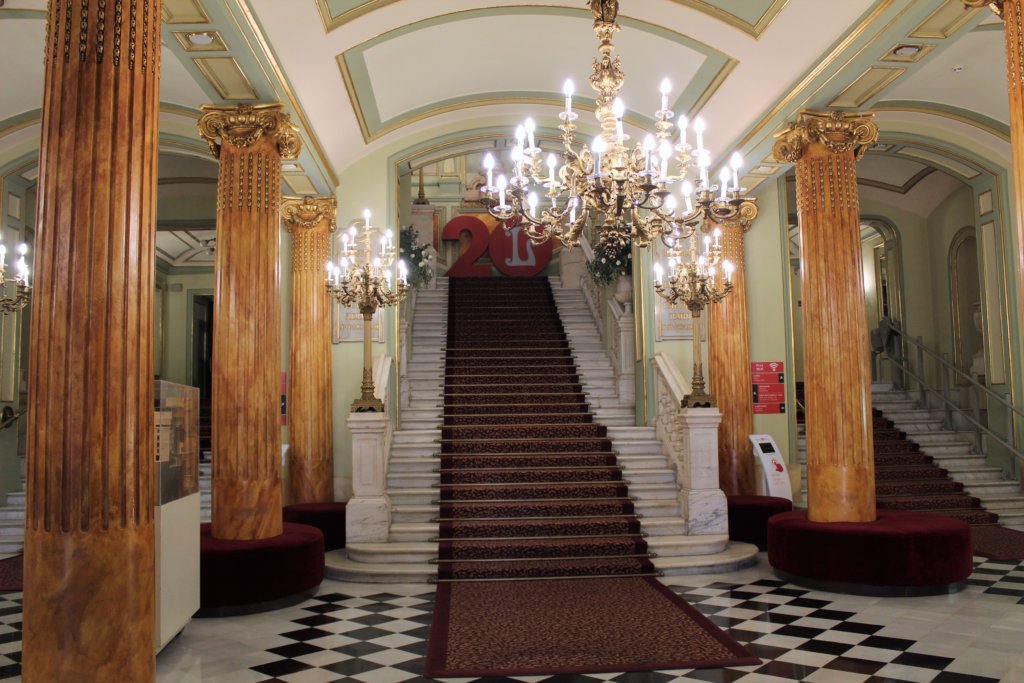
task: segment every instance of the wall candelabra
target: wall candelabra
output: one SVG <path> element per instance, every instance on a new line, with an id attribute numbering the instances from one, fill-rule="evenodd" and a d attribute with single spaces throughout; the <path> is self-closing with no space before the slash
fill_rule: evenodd
<path id="1" fill-rule="evenodd" d="M 369 210 L 366 210 L 362 221 L 356 221 L 342 236 L 342 246 L 339 264 L 327 263 L 326 285 L 331 295 L 342 305 L 358 308 L 363 318 L 363 374 L 360 397 L 353 402 L 350 412 L 384 412 L 384 403 L 375 396 L 372 369 L 372 319 L 378 308 L 394 306 L 400 303 L 408 293 L 406 264 L 399 259 L 397 281 L 392 288 L 392 270 L 397 252 L 391 229 L 386 230 L 377 242 L 373 237 L 377 229 L 371 225 Z"/>
<path id="2" fill-rule="evenodd" d="M 703 253 L 698 252 L 698 241 L 695 235 L 690 237 L 688 248 L 684 248 L 680 239 L 669 240 L 668 278 L 660 263 L 654 263 L 655 291 L 670 306 L 685 306 L 691 313 L 693 324 L 693 371 L 691 392 L 683 399 L 683 407 L 712 407 L 717 405 L 715 397 L 706 391 L 703 373 L 701 338 L 702 311 L 708 306 L 725 298 L 733 290 L 732 279 L 734 265 L 730 260 L 722 258 L 721 229 L 717 227 L 711 235 L 705 235 L 703 239 Z"/>

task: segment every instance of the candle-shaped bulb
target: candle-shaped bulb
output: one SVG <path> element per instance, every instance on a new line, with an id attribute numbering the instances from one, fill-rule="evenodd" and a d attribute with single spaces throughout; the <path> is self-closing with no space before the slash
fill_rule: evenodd
<path id="1" fill-rule="evenodd" d="M 536 209 L 538 205 L 538 197 L 536 193 L 530 193 L 528 197 L 528 206 L 530 215 L 535 215 Z"/>
<path id="2" fill-rule="evenodd" d="M 730 165 L 732 169 L 738 170 L 742 166 L 743 162 L 743 158 L 738 152 L 734 152 L 731 157 L 730 161 Z"/>
<path id="3" fill-rule="evenodd" d="M 614 115 L 616 119 L 622 119 L 624 115 L 625 109 L 624 101 L 620 98 L 615 98 L 612 105 L 612 110 Z"/>
<path id="4" fill-rule="evenodd" d="M 348 248 L 349 236 L 347 232 L 342 235 L 342 247 L 344 251 Z"/>
<path id="5" fill-rule="evenodd" d="M 563 92 L 566 98 L 571 98 L 574 93 L 574 84 L 571 79 L 567 79 L 564 83 L 563 88 Z"/>
<path id="6" fill-rule="evenodd" d="M 728 167 L 723 167 L 720 172 L 719 177 L 721 185 L 721 196 L 723 199 L 726 198 L 727 192 L 727 187 L 732 174 Z"/>
<path id="7" fill-rule="evenodd" d="M 607 150 L 607 144 L 603 138 L 604 137 L 597 136 L 592 144 L 592 150 L 594 154 L 594 171 L 595 175 L 600 175 L 601 171 L 601 155 Z"/>
<path id="8" fill-rule="evenodd" d="M 679 119 L 677 124 L 680 132 L 680 145 L 685 147 L 687 143 L 687 131 L 689 124 L 688 118 L 683 114 Z"/>
<path id="9" fill-rule="evenodd" d="M 380 258 L 381 257 L 375 257 L 372 262 L 372 263 L 375 268 L 379 268 L 382 266 L 382 262 Z"/>
<path id="10" fill-rule="evenodd" d="M 663 268 L 660 263 L 656 262 L 653 266 L 654 274 L 655 278 L 655 282 L 660 285 L 662 283 L 663 275 Z"/>
<path id="11" fill-rule="evenodd" d="M 672 89 L 671 81 L 668 78 L 664 78 L 661 82 L 660 86 L 661 100 L 661 110 L 668 110 L 668 96 Z"/>
<path id="12" fill-rule="evenodd" d="M 576 223 L 576 219 L 577 205 L 578 201 L 577 197 L 573 196 L 570 200 L 569 224 Z"/>
<path id="13" fill-rule="evenodd" d="M 25 243 L 20 243 L 17 250 L 20 255 L 24 256 L 27 254 L 28 250 L 28 245 Z"/>
<path id="14" fill-rule="evenodd" d="M 527 136 L 529 148 L 532 149 L 535 147 L 535 139 L 534 134 L 536 129 L 536 125 L 532 118 L 527 118 L 524 125 Z"/>
<path id="15" fill-rule="evenodd" d="M 725 278 L 727 282 L 731 282 L 733 274 L 735 270 L 735 266 L 732 261 L 728 260 L 724 260 L 722 266 L 725 274 Z"/>
<path id="16" fill-rule="evenodd" d="M 702 135 L 706 129 L 706 125 L 702 117 L 698 117 L 694 120 L 693 125 L 695 133 Z"/>
<path id="17" fill-rule="evenodd" d="M 385 234 L 386 239 L 390 242 L 392 241 L 393 237 L 393 233 L 392 229 L 386 229 Z"/>
<path id="18" fill-rule="evenodd" d="M 502 174 L 497 177 L 497 187 L 499 194 L 499 198 L 498 205 L 504 207 L 505 205 L 505 197 L 507 185 L 507 178 Z"/>
<path id="19" fill-rule="evenodd" d="M 491 153 L 487 153 L 484 158 L 483 164 L 486 171 L 487 187 L 492 189 L 493 185 L 493 170 L 495 166 L 495 161 L 493 156 Z"/>
<path id="20" fill-rule="evenodd" d="M 703 242 L 704 244 L 705 250 L 709 247 L 712 241 L 711 237 L 707 235 L 706 234 L 703 238 Z"/>
<path id="21" fill-rule="evenodd" d="M 688 199 L 693 195 L 694 189 L 692 182 L 688 180 L 684 180 L 682 184 L 681 190 L 684 198 Z"/>
<path id="22" fill-rule="evenodd" d="M 334 264 L 330 261 L 327 261 L 325 265 L 325 269 L 329 274 L 333 272 L 334 268 Z"/>
<path id="23" fill-rule="evenodd" d="M 403 284 L 407 284 L 407 267 L 404 260 L 399 260 L 398 265 L 399 281 Z"/>
<path id="24" fill-rule="evenodd" d="M 645 152 L 650 153 L 656 149 L 657 145 L 655 137 L 651 134 L 647 134 L 644 140 L 643 145 Z"/>
<path id="25" fill-rule="evenodd" d="M 551 183 L 554 184 L 557 165 L 557 156 L 553 153 L 549 153 L 547 160 L 547 165 L 549 169 L 549 174 Z"/>
<path id="26" fill-rule="evenodd" d="M 723 233 L 721 228 L 716 226 L 712 233 L 713 236 L 716 243 L 719 242 L 721 237 Z"/>
<path id="27" fill-rule="evenodd" d="M 677 207 L 678 203 L 674 195 L 669 194 L 665 199 L 665 204 L 664 204 L 666 211 L 670 214 L 674 214 Z"/>
<path id="28" fill-rule="evenodd" d="M 668 165 L 672 152 L 671 144 L 666 140 L 662 140 L 659 150 L 659 154 L 661 161 L 661 178 L 666 179 L 668 175 Z"/>
<path id="29" fill-rule="evenodd" d="M 363 213 L 363 217 L 366 225 L 369 226 L 371 223 L 371 212 L 369 209 L 365 209 Z"/>
<path id="30" fill-rule="evenodd" d="M 354 239 L 357 233 L 356 227 L 353 225 L 349 227 L 348 231 L 348 235 L 352 238 Z"/>
<path id="31" fill-rule="evenodd" d="M 526 138 L 526 130 L 523 125 L 519 125 L 516 129 L 515 134 L 516 139 L 519 147 L 522 147 Z"/>

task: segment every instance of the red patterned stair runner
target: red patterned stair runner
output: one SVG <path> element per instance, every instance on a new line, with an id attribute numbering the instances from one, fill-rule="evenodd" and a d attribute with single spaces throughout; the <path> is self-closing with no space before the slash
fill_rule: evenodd
<path id="1" fill-rule="evenodd" d="M 594 421 L 546 278 L 466 278 L 450 280 L 444 411 L 440 457 L 438 582 L 613 576 L 656 574 L 624 476 L 604 427 Z"/>
<path id="2" fill-rule="evenodd" d="M 958 518 L 970 524 L 996 524 L 999 516 L 982 508 L 979 499 L 963 492 L 963 484 L 949 478 L 947 470 L 935 464 L 932 457 L 920 452 L 920 446 L 911 440 L 878 410 L 874 410 L 874 441 L 877 508 L 934 512 Z"/>

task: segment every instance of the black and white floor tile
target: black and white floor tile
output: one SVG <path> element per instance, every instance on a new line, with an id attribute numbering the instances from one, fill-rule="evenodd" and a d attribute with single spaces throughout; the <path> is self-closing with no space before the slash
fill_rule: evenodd
<path id="1" fill-rule="evenodd" d="M 806 590 L 775 579 L 762 554 L 759 566 L 726 575 L 678 577 L 667 581 L 683 597 L 763 660 L 761 665 L 740 668 L 500 679 L 533 682 L 569 683 L 599 681 L 627 681 L 631 683 L 666 683 L 678 681 L 741 682 L 884 683 L 888 682 L 987 683 L 1024 680 L 1024 563 L 977 560 L 968 588 L 959 594 L 913 598 L 870 598 Z M 401 683 L 421 680 L 434 594 L 423 585 L 377 586 L 326 581 L 317 596 L 296 607 L 266 614 L 224 619 L 196 620 L 158 656 L 158 683 L 326 683 L 345 680 L 366 683 Z M 21 594 L 0 594 L 0 681 L 20 681 Z"/>

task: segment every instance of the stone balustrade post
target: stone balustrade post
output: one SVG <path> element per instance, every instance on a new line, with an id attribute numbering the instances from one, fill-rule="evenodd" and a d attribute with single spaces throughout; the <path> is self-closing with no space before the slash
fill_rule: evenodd
<path id="1" fill-rule="evenodd" d="M 353 494 L 346 506 L 346 542 L 387 542 L 391 516 L 391 502 L 387 494 L 387 464 L 390 445 L 391 427 L 386 413 L 380 412 L 353 413 L 349 415 L 347 424 L 352 435 L 352 476 Z"/>

